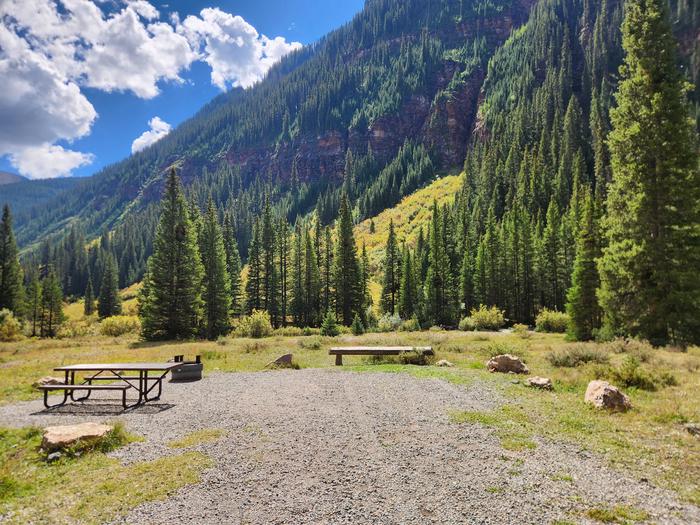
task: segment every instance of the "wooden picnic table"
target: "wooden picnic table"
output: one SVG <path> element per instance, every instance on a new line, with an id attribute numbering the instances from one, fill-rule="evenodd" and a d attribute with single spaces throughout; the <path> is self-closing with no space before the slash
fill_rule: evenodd
<path id="1" fill-rule="evenodd" d="M 46 385 L 38 388 L 44 390 L 44 403 L 47 408 L 63 405 L 69 397 L 74 401 L 81 401 L 88 398 L 93 390 L 118 390 L 122 392 L 122 404 L 126 409 L 126 390 L 133 388 L 139 392 L 138 400 L 134 406 L 159 399 L 162 392 L 162 381 L 170 370 L 182 366 L 182 362 L 132 362 L 130 363 L 115 363 L 81 364 L 63 366 L 54 368 L 55 371 L 61 371 L 65 373 L 64 385 Z M 64 398 L 62 402 L 56 405 L 48 406 L 47 393 L 55 390 L 64 390 Z M 83 383 L 76 385 L 75 380 L 76 372 L 95 372 L 93 374 L 84 378 Z M 75 391 L 87 391 L 86 395 L 77 399 L 73 396 Z M 95 381 L 103 381 L 118 382 L 117 384 L 101 385 L 94 385 Z M 158 394 L 149 398 L 149 394 L 158 386 Z M 149 372 L 156 372 L 155 376 L 149 377 Z"/>

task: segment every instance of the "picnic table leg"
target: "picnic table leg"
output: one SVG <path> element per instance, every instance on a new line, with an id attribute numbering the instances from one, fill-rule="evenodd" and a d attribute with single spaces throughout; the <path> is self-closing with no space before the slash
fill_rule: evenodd
<path id="1" fill-rule="evenodd" d="M 342 366 L 342 354 L 337 354 L 336 356 L 335 365 L 338 366 Z"/>
<path id="2" fill-rule="evenodd" d="M 64 389 L 63 392 L 64 397 L 62 401 L 62 402 L 59 403 L 54 405 L 49 405 L 48 402 L 48 390 L 44 390 L 44 406 L 48 409 L 54 408 L 65 404 L 68 398 L 68 391 Z"/>

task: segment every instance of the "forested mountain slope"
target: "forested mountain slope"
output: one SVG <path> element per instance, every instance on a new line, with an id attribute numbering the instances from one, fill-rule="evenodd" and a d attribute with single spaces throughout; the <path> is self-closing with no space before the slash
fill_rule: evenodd
<path id="1" fill-rule="evenodd" d="M 465 182 L 453 207 L 456 258 L 467 252 L 474 259 L 466 266 L 476 273 L 480 247 L 484 259 L 499 250 L 495 232 L 498 224 L 526 218 L 537 238 L 545 234 L 549 209 L 554 223 L 567 214 L 569 223 L 578 219 L 577 191 L 587 183 L 602 192 L 611 172 L 605 143 L 622 54 L 620 31 L 622 8 L 621 0 L 450 0 L 442 2 L 370 0 L 354 20 L 317 43 L 283 59 L 260 84 L 247 91 L 235 90 L 219 97 L 157 144 L 83 181 L 72 193 L 17 218 L 18 240 L 29 249 L 48 239 L 31 259 L 59 267 L 66 294 L 83 294 L 89 272 L 98 279 L 103 252 L 115 253 L 121 286 L 141 278 L 156 227 L 154 201 L 160 196 L 164 174 L 170 166 L 177 166 L 191 200 L 201 208 L 211 195 L 221 215 L 228 214 L 244 260 L 256 218 L 268 198 L 276 213 L 292 222 L 314 211 L 324 225 L 336 218 L 341 192 L 348 193 L 356 221 L 375 216 L 446 171 L 466 171 Z M 698 79 L 698 5 L 686 0 L 672 1 L 672 12 L 688 78 Z M 467 302 L 506 303 L 505 278 L 494 269 Z M 574 254 L 565 251 L 555 291 L 538 290 L 540 303 L 562 308 Z M 84 254 L 85 242 L 108 230 L 113 231 Z M 575 231 L 563 227 L 558 234 L 571 244 Z M 535 300 L 519 316 L 530 320 Z"/>

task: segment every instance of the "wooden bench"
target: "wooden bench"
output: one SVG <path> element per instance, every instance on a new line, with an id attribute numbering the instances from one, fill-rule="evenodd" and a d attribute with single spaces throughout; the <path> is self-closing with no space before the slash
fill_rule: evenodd
<path id="1" fill-rule="evenodd" d="M 70 394 L 72 401 L 79 401 L 87 398 L 92 391 L 122 391 L 122 404 L 125 409 L 127 408 L 126 399 L 126 392 L 131 386 L 127 384 L 94 385 L 88 384 L 79 385 L 65 384 L 55 384 L 51 385 L 41 385 L 36 388 L 43 391 L 44 395 L 44 404 L 46 408 L 52 408 L 65 404 Z M 55 405 L 48 405 L 48 393 L 51 391 L 60 391 L 62 389 L 64 393 L 64 397 L 62 402 Z M 73 397 L 73 391 L 88 391 L 88 396 L 76 400 Z"/>
<path id="2" fill-rule="evenodd" d="M 417 347 L 405 346 L 377 347 L 356 346 L 352 347 L 332 347 L 329 351 L 329 355 L 335 355 L 336 359 L 335 363 L 337 367 L 342 365 L 342 355 L 367 355 L 371 356 L 388 355 L 399 355 L 408 352 L 419 352 L 424 355 L 434 355 L 433 347 Z"/>

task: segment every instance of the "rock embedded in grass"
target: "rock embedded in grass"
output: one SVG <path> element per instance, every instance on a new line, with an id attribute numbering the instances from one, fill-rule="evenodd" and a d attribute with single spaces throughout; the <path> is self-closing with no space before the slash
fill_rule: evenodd
<path id="1" fill-rule="evenodd" d="M 448 360 L 442 359 L 435 363 L 435 366 L 440 367 L 452 367 L 455 365 Z"/>
<path id="2" fill-rule="evenodd" d="M 492 357 L 487 363 L 487 369 L 491 372 L 526 374 L 530 373 L 528 368 L 519 357 L 509 354 L 503 354 Z"/>
<path id="3" fill-rule="evenodd" d="M 613 411 L 628 411 L 632 406 L 629 397 L 623 393 L 616 387 L 605 381 L 599 380 L 595 380 L 590 382 L 587 388 L 584 399 L 585 402 L 593 405 L 593 407 L 607 409 Z"/>
<path id="4" fill-rule="evenodd" d="M 49 451 L 64 449 L 78 442 L 87 443 L 97 441 L 108 435 L 115 428 L 111 425 L 102 424 L 91 422 L 87 422 L 73 425 L 68 425 L 50 426 L 43 429 L 42 449 Z"/>
<path id="5" fill-rule="evenodd" d="M 54 385 L 63 384 L 63 379 L 57 377 L 49 376 L 44 376 L 38 380 L 33 383 L 33 387 L 36 388 L 40 386 L 50 385 Z"/>
<path id="6" fill-rule="evenodd" d="M 684 427 L 687 432 L 696 437 L 700 438 L 700 424 L 694 423 L 688 423 L 684 425 Z"/>
<path id="7" fill-rule="evenodd" d="M 551 379 L 537 376 L 534 376 L 527 379 L 527 385 L 531 387 L 540 389 L 545 390 L 552 390 L 553 388 Z"/>
<path id="8" fill-rule="evenodd" d="M 293 365 L 293 354 L 289 353 L 281 356 L 267 364 L 265 368 L 291 368 Z"/>

